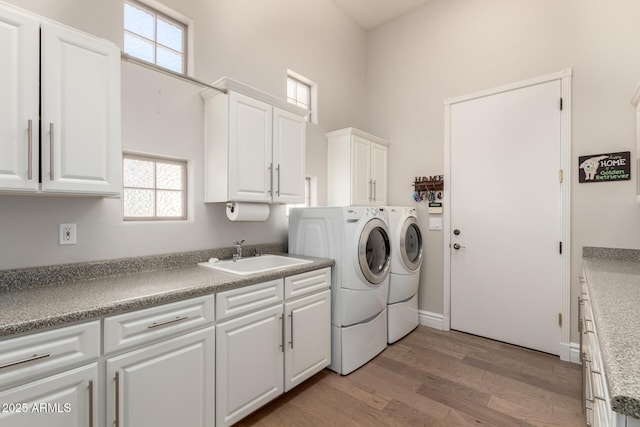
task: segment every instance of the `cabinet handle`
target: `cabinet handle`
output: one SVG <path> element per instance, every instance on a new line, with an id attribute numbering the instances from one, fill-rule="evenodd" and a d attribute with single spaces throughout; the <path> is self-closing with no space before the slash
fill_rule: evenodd
<path id="1" fill-rule="evenodd" d="M 94 398 L 93 381 L 89 380 L 88 384 L 89 396 L 89 427 L 93 427 L 93 423 L 94 401 L 93 403 Z"/>
<path id="2" fill-rule="evenodd" d="M 115 377 L 115 419 L 114 423 L 115 427 L 119 427 L 119 376 L 119 372 L 117 371 L 116 370 Z"/>
<path id="3" fill-rule="evenodd" d="M 293 311 L 289 314 L 290 320 L 290 334 L 291 340 L 289 341 L 290 347 L 292 350 L 293 348 L 293 338 L 294 328 Z"/>
<path id="4" fill-rule="evenodd" d="M 189 316 L 177 316 L 173 319 L 161 322 L 154 322 L 148 326 L 149 329 L 164 326 L 189 319 Z"/>
<path id="5" fill-rule="evenodd" d="M 278 164 L 276 169 L 277 173 L 277 186 L 276 195 L 279 196 L 280 196 L 280 164 Z"/>
<path id="6" fill-rule="evenodd" d="M 33 137 L 33 131 L 32 127 L 33 123 L 31 119 L 29 119 L 28 122 L 28 165 L 27 178 L 28 180 L 32 180 L 32 157 Z"/>
<path id="7" fill-rule="evenodd" d="M 41 355 L 35 354 L 28 358 L 9 363 L 2 365 L 0 365 L 0 369 L 8 368 L 14 366 L 33 361 L 39 360 L 45 358 L 50 357 L 50 353 L 46 353 Z"/>
<path id="8" fill-rule="evenodd" d="M 279 317 L 279 318 L 281 322 L 281 342 L 280 346 L 281 352 L 284 352 L 285 332 L 285 328 L 284 315 L 283 315 Z"/>
<path id="9" fill-rule="evenodd" d="M 273 193 L 273 163 L 270 163 L 269 167 L 268 168 L 270 180 L 269 190 L 268 191 L 269 195 L 272 195 Z"/>
<path id="10" fill-rule="evenodd" d="M 49 127 L 50 141 L 50 151 L 49 155 L 50 159 L 50 180 L 54 182 L 54 124 L 50 123 Z"/>
<path id="11" fill-rule="evenodd" d="M 374 180 L 372 181 L 373 185 L 373 201 L 375 202 L 377 198 L 377 185 L 376 180 Z"/>
<path id="12" fill-rule="evenodd" d="M 372 201 L 374 199 L 372 198 L 373 192 L 373 180 L 369 180 L 369 198 L 368 196 L 369 201 Z"/>

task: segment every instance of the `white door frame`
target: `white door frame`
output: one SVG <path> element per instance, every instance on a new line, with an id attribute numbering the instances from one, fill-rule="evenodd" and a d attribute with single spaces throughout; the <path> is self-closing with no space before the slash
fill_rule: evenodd
<path id="1" fill-rule="evenodd" d="M 451 105 L 478 98 L 510 91 L 560 79 L 563 103 L 561 114 L 561 152 L 560 157 L 563 180 L 561 188 L 561 225 L 562 253 L 561 304 L 562 323 L 561 341 L 559 345 L 559 352 L 561 360 L 571 361 L 570 324 L 570 298 L 571 284 L 570 275 L 571 247 L 570 243 L 571 191 L 571 85 L 572 69 L 568 68 L 559 72 L 454 98 L 445 99 L 444 104 L 445 127 L 444 132 L 444 205 L 445 209 L 444 218 L 444 243 L 443 247 L 444 257 L 443 310 L 443 330 L 450 330 L 451 300 L 451 195 L 450 181 L 451 175 Z"/>

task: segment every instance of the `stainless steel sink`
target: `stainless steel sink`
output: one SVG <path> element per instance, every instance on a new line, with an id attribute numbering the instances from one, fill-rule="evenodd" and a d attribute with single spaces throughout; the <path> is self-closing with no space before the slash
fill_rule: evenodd
<path id="1" fill-rule="evenodd" d="M 231 260 L 212 262 L 204 262 L 197 264 L 201 266 L 239 275 L 246 275 L 276 270 L 296 265 L 311 263 L 312 261 L 303 259 L 277 255 L 261 255 L 261 256 L 242 258 L 235 261 Z"/>

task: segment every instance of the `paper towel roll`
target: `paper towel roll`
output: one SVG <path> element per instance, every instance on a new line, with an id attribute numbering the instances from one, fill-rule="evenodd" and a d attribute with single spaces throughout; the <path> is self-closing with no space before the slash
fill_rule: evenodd
<path id="1" fill-rule="evenodd" d="M 234 221 L 265 221 L 268 219 L 270 211 L 269 205 L 265 203 L 251 203 L 233 202 L 227 204 L 226 213 L 229 220 Z"/>

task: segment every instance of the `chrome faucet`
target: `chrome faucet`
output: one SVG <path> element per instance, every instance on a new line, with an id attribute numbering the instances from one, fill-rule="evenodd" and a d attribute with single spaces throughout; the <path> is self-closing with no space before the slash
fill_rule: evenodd
<path id="1" fill-rule="evenodd" d="M 239 241 L 234 241 L 234 243 L 236 247 L 236 252 L 237 253 L 233 254 L 233 260 L 234 262 L 243 257 L 242 248 L 242 244 L 244 243 L 245 239 L 243 239 Z"/>

